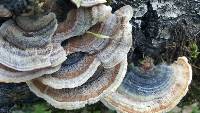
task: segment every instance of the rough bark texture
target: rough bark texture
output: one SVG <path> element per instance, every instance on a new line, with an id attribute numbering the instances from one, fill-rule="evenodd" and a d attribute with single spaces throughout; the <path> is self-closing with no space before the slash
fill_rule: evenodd
<path id="1" fill-rule="evenodd" d="M 195 44 L 194 43 L 200 47 L 200 0 L 152 0 L 148 3 L 147 0 L 114 0 L 111 4 L 114 10 L 115 10 L 125 5 L 130 5 L 135 9 L 134 16 L 132 19 L 133 28 L 133 36 L 135 41 L 133 43 L 133 48 L 130 52 L 129 57 L 129 63 L 133 62 L 139 65 L 139 60 L 143 59 L 146 55 L 154 58 L 156 63 L 163 61 L 170 62 L 174 61 L 178 56 L 184 55 L 188 57 L 193 66 L 193 81 L 188 95 L 184 98 L 183 102 L 187 103 L 199 101 L 200 103 L 200 90 L 198 87 L 200 84 L 198 81 L 200 80 L 199 74 L 200 72 L 200 54 L 195 58 L 193 58 L 194 51 L 191 48 L 191 44 Z M 34 102 L 39 100 L 36 96 L 29 91 L 28 87 L 24 84 L 8 84 L 0 83 L 0 113 L 10 112 L 9 109 L 15 104 L 19 103 Z M 4 19 L 0 19 L 0 23 L 5 20 Z"/>
<path id="2" fill-rule="evenodd" d="M 35 102 L 39 100 L 39 98 L 38 98 L 31 92 L 30 91 L 26 84 L 25 83 L 15 84 L 8 84 L 0 83 L 0 113 L 6 113 L 11 112 L 10 109 L 11 108 L 16 104 L 29 103 Z"/>

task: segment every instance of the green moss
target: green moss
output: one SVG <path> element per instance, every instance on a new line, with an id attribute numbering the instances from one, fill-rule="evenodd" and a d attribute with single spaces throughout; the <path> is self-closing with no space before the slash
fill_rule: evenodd
<path id="1" fill-rule="evenodd" d="M 106 6 L 107 5 L 111 5 L 113 1 L 114 0 L 107 0 Z"/>
<path id="2" fill-rule="evenodd" d="M 199 49 L 196 43 L 194 42 L 195 43 L 191 43 L 190 46 L 190 50 L 191 58 L 194 60 L 196 60 L 200 52 L 199 53 Z"/>
<path id="3" fill-rule="evenodd" d="M 13 108 L 11 109 L 12 113 L 115 113 L 117 112 L 108 109 L 101 103 L 100 102 L 96 104 L 87 106 L 86 107 L 81 109 L 68 111 L 59 109 L 57 109 L 47 103 L 48 102 L 43 101 L 41 102 L 31 104 L 27 104 L 17 105 Z"/>
<path id="4" fill-rule="evenodd" d="M 192 113 L 200 113 L 200 108 L 197 106 L 193 106 L 192 109 Z"/>

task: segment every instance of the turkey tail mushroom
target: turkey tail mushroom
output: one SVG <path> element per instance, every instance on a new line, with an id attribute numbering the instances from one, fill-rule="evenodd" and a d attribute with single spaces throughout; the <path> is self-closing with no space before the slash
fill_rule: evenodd
<path id="1" fill-rule="evenodd" d="M 105 21 L 108 16 L 111 15 L 111 7 L 103 5 L 99 5 L 91 8 L 83 8 L 73 9 L 68 12 L 67 17 L 65 21 L 58 24 L 58 27 L 56 33 L 53 40 L 61 42 L 72 37 L 77 36 L 83 35 L 84 33 L 94 25 L 99 22 Z"/>
<path id="2" fill-rule="evenodd" d="M 79 9 L 80 5 L 82 7 L 91 7 L 98 4 L 104 3 L 108 2 L 105 0 L 71 0 Z"/>
<path id="3" fill-rule="evenodd" d="M 114 30 L 110 38 L 110 42 L 109 43 L 97 56 L 103 64 L 103 65 L 105 68 L 109 68 L 114 66 L 120 62 L 125 58 L 129 51 L 132 45 L 132 26 L 129 22 L 131 19 L 133 15 L 133 10 L 131 6 L 127 5 L 128 6 L 125 6 L 116 11 L 114 15 L 110 16 L 106 21 L 108 25 L 115 24 Z M 124 13 L 119 13 L 119 12 L 123 12 Z"/>
<path id="4" fill-rule="evenodd" d="M 37 49 L 37 48 L 28 49 L 24 50 L 17 48 L 4 40 L 3 40 L 1 36 L 0 41 L 0 63 L 10 68 L 20 71 L 30 71 L 36 69 L 48 67 L 52 67 L 58 65 L 63 62 L 65 61 L 66 57 L 64 49 L 59 45 L 57 44 L 52 44 L 45 46 L 47 47 Z M 60 54 L 54 54 L 54 52 L 58 52 Z M 56 47 L 59 46 L 61 47 Z"/>
<path id="5" fill-rule="evenodd" d="M 20 71 L 31 71 L 37 69 L 49 67 L 53 67 L 58 65 L 65 61 L 66 57 L 66 53 L 59 43 L 51 43 L 51 39 L 55 31 L 57 26 L 57 22 L 54 14 L 50 13 L 48 15 L 44 15 L 40 17 L 39 17 L 34 21 L 30 19 L 32 18 L 26 17 L 19 17 L 17 18 L 21 18 L 16 20 L 16 24 L 13 20 L 9 20 L 2 24 L 0 28 L 0 63 L 10 68 Z M 27 24 L 32 24 L 32 29 L 30 25 Z M 21 21 L 24 20 L 25 24 Z M 34 22 L 32 23 L 27 23 L 29 22 Z"/>
<path id="6" fill-rule="evenodd" d="M 69 110 L 76 109 L 83 107 L 88 104 L 92 104 L 97 102 L 98 101 L 103 97 L 115 91 L 117 88 L 121 83 L 125 75 L 127 66 L 127 62 L 125 59 L 124 61 L 112 68 L 107 69 L 100 66 L 98 68 L 94 75 L 85 83 L 82 85 L 78 87 L 73 88 L 55 89 L 42 83 L 40 79 L 35 79 L 27 82 L 28 85 L 31 90 L 32 91 L 38 96 L 45 99 L 46 101 L 52 105 L 57 108 Z"/>
<path id="7" fill-rule="evenodd" d="M 59 70 L 61 66 L 60 64 L 66 59 L 65 54 L 66 54 L 64 50 L 60 45 L 61 44 L 53 44 L 53 49 L 51 50 L 52 49 L 42 48 L 45 50 L 35 50 L 21 51 L 18 49 L 14 49 L 10 51 L 5 51 L 8 52 L 3 54 L 5 54 L 9 53 L 13 61 L 11 62 L 15 64 L 15 65 L 10 66 L 10 67 L 5 66 L 2 64 L 0 64 L 0 82 L 11 83 L 18 83 L 27 81 L 33 79 L 37 78 L 44 75 L 45 74 L 50 74 L 55 72 Z M 40 66 L 44 68 L 38 68 L 38 64 L 37 64 L 39 62 L 40 64 L 44 62 L 37 61 L 37 62 L 35 61 L 38 59 L 41 59 L 41 61 L 46 60 L 51 63 L 51 65 L 49 64 L 48 66 L 43 64 L 43 65 Z M 29 70 L 22 68 L 18 68 L 20 67 L 29 66 L 29 64 L 32 68 Z M 15 59 L 16 59 L 21 63 L 20 66 L 16 65 L 16 61 Z M 15 52 L 19 52 L 21 56 L 17 56 Z M 14 70 L 13 68 L 9 68 L 14 66 Z M 34 58 L 33 56 L 36 54 L 36 55 Z M 24 71 L 19 71 L 19 70 L 23 70 Z M 51 53 L 48 52 L 51 51 Z M 40 58 L 43 57 L 45 58 Z M 7 60 L 6 57 L 5 59 Z M 10 47 L 9 49 L 11 49 Z M 10 54 L 11 53 L 13 54 Z M 34 60 L 31 60 L 32 59 Z M 36 62 L 36 64 L 35 63 Z"/>
<path id="8" fill-rule="evenodd" d="M 186 57 L 179 57 L 178 60 L 171 65 L 162 64 L 154 67 L 151 70 L 143 71 L 137 67 L 132 67 L 134 68 L 127 72 L 126 76 L 121 85 L 117 90 L 116 92 L 106 97 L 102 100 L 103 103 L 109 107 L 115 109 L 120 112 L 123 113 L 160 113 L 167 112 L 177 105 L 181 99 L 185 96 L 188 90 L 188 87 L 191 82 L 192 78 L 192 70 L 190 64 L 188 64 L 188 61 Z"/>
<path id="9" fill-rule="evenodd" d="M 104 22 L 98 23 L 91 28 L 90 27 L 89 32 L 95 33 L 98 35 L 104 35 L 110 38 L 98 38 L 94 35 L 87 33 L 81 36 L 77 37 L 70 38 L 68 41 L 65 49 L 70 53 L 77 52 L 77 51 L 86 52 L 92 54 L 94 53 L 97 54 L 97 58 L 102 62 L 104 67 L 109 68 L 113 67 L 117 64 L 121 62 L 123 60 L 130 49 L 132 44 L 132 26 L 129 22 L 132 17 L 133 11 L 131 7 L 129 6 L 124 6 L 113 14 L 108 17 Z"/>
<path id="10" fill-rule="evenodd" d="M 51 39 L 57 27 L 57 22 L 54 14 L 52 13 L 47 14 L 49 15 L 43 15 L 39 17 L 17 17 L 16 19 L 16 23 L 12 20 L 10 20 L 1 25 L 0 32 L 1 34 L 4 39 L 13 44 L 19 48 L 25 49 L 30 48 L 38 48 L 45 47 L 47 44 L 51 43 Z M 38 19 L 35 19 L 36 18 Z"/>
<path id="11" fill-rule="evenodd" d="M 86 82 L 95 72 L 100 64 L 100 61 L 98 61 L 95 55 L 89 55 L 85 53 L 79 52 L 78 53 L 74 53 L 70 55 L 67 56 L 67 60 L 63 63 L 61 69 L 56 72 L 49 75 L 46 75 L 39 78 L 42 83 L 56 89 L 69 88 L 74 88 L 80 86 Z"/>

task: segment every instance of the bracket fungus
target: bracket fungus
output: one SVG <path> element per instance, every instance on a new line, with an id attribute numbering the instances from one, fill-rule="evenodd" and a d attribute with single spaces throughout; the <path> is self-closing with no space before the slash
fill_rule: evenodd
<path id="1" fill-rule="evenodd" d="M 167 112 L 177 105 L 179 102 L 187 92 L 188 90 L 188 85 L 190 84 L 192 77 L 192 72 L 190 64 L 188 64 L 188 61 L 186 57 L 179 57 L 177 61 L 170 65 L 163 64 L 159 65 L 156 66 L 149 70 L 145 71 L 137 67 L 135 67 L 126 73 L 126 76 L 122 83 L 115 93 L 112 94 L 106 97 L 102 100 L 103 103 L 109 107 L 123 113 L 160 113 Z"/>
<path id="2" fill-rule="evenodd" d="M 26 17 L 20 16 L 15 19 L 16 22 L 12 21 L 14 20 L 9 20 L 2 24 L 0 34 L 1 32 L 2 37 L 6 40 L 19 48 L 23 49 L 34 48 L 40 48 L 44 47 L 48 44 L 51 43 L 51 39 L 57 27 L 57 23 L 55 15 L 56 14 L 50 13 L 49 14 L 40 16 L 38 17 L 29 17 L 31 16 Z M 38 19 L 35 19 L 36 18 Z"/>
<path id="3" fill-rule="evenodd" d="M 96 55 L 90 55 L 85 53 L 79 52 L 78 53 L 74 53 L 70 55 L 67 56 L 67 60 L 66 61 L 62 63 L 62 67 L 56 72 L 49 75 L 46 75 L 39 78 L 43 84 L 44 84 L 56 89 L 69 88 L 74 88 L 80 86 L 86 82 L 95 72 L 100 64 L 100 62 L 96 57 Z"/>
<path id="4" fill-rule="evenodd" d="M 114 66 L 122 61 L 126 56 L 125 56 L 128 52 L 131 47 L 132 43 L 132 36 L 131 31 L 132 33 L 132 27 L 130 23 L 129 22 L 132 16 L 133 12 L 132 8 L 129 6 L 124 6 L 117 11 L 113 14 L 108 17 L 105 21 L 97 24 L 88 30 L 92 32 L 110 37 L 111 38 L 96 38 L 96 36 L 86 33 L 83 35 L 78 37 L 70 38 L 68 41 L 67 47 L 66 48 L 69 53 L 72 53 L 77 51 L 86 52 L 90 53 L 90 54 L 94 53 L 97 54 L 97 58 L 102 62 L 104 67 L 109 68 Z M 120 13 L 123 12 L 125 13 Z"/>
<path id="5" fill-rule="evenodd" d="M 45 99 L 48 102 L 57 108 L 69 110 L 83 107 L 87 104 L 91 104 L 96 102 L 105 96 L 115 91 L 121 83 L 125 75 L 127 66 L 127 54 L 131 46 L 132 42 L 132 27 L 129 22 L 132 16 L 133 11 L 130 6 L 125 6 L 121 8 L 113 14 L 111 12 L 111 8 L 107 6 L 103 5 L 98 5 L 91 8 L 83 8 L 73 9 L 68 12 L 67 19 L 63 23 L 59 23 L 56 33 L 53 37 L 55 42 L 60 41 L 67 54 L 67 59 L 62 65 L 60 69 L 56 72 L 51 74 L 47 74 L 41 77 L 28 81 L 27 83 L 31 90 L 38 96 Z M 100 33 L 100 36 L 104 36 L 109 37 L 104 40 L 96 38 L 96 33 Z"/>
<path id="6" fill-rule="evenodd" d="M 56 66 L 62 63 L 66 58 L 64 49 L 62 48 L 60 44 L 55 43 L 51 43 L 51 38 L 53 35 L 57 25 L 56 20 L 54 14 L 49 13 L 51 14 L 47 15 L 52 20 L 52 21 L 45 20 L 48 18 L 39 19 L 32 22 L 34 22 L 32 28 L 30 28 L 31 26 L 23 24 L 16 24 L 13 20 L 9 20 L 2 24 L 0 28 L 0 59 L 0 63 L 10 68 L 20 71 L 28 71 L 41 68 L 50 67 Z M 48 25 L 44 22 L 49 22 Z M 54 52 L 58 53 L 59 54 L 54 54 Z M 29 31 L 24 31 L 27 29 Z M 27 21 L 29 21 L 27 17 Z M 39 30 L 37 29 L 42 28 Z"/>
<path id="7" fill-rule="evenodd" d="M 87 82 L 80 86 L 79 87 L 71 88 L 55 89 L 49 86 L 42 83 L 40 79 L 35 79 L 27 82 L 28 85 L 31 90 L 32 91 L 38 96 L 45 99 L 48 102 L 52 105 L 57 108 L 69 110 L 76 109 L 83 107 L 87 104 L 92 104 L 98 101 L 103 97 L 115 91 L 121 83 L 125 75 L 127 66 L 127 62 L 125 59 L 124 61 L 112 68 L 104 68 L 100 65 L 97 70 L 94 74 Z"/>
<path id="8" fill-rule="evenodd" d="M 127 15 L 127 17 L 122 16 L 118 18 L 109 20 L 116 24 L 115 29 L 117 31 L 113 31 L 113 33 L 110 39 L 109 43 L 102 51 L 97 54 L 97 56 L 103 64 L 104 67 L 108 68 L 112 67 L 122 61 L 126 56 L 123 54 L 128 54 L 128 52 L 130 49 L 132 45 L 132 33 L 131 35 L 132 30 L 132 26 L 129 22 L 130 18 L 131 20 L 131 15 Z M 132 11 L 130 7 L 128 6 L 126 6 L 118 10 L 123 10 L 125 7 L 129 9 L 129 11 Z M 114 14 L 113 16 L 115 16 Z"/>
<path id="9" fill-rule="evenodd" d="M 54 13 L 49 13 L 47 14 L 43 14 L 35 16 L 17 16 L 16 18 L 10 19 L 6 21 L 1 25 L 0 30 L 0 65 L 1 63 L 0 70 L 0 82 L 13 82 L 17 83 L 22 82 L 36 78 L 45 74 L 50 74 L 60 69 L 60 64 L 66 60 L 66 52 L 59 43 L 52 43 L 51 39 L 57 27 L 57 21 Z"/>
<path id="10" fill-rule="evenodd" d="M 58 27 L 54 36 L 54 40 L 61 42 L 72 37 L 77 36 L 83 35 L 86 31 L 94 25 L 99 22 L 105 21 L 110 14 L 111 16 L 111 10 L 112 10 L 110 6 L 102 5 L 103 4 L 89 8 L 83 8 L 73 9 L 68 12 L 67 17 L 64 21 L 58 24 Z"/>

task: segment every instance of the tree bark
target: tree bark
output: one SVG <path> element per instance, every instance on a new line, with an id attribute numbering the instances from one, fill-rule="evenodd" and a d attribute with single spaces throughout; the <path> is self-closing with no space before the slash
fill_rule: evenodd
<path id="1" fill-rule="evenodd" d="M 7 113 L 11 112 L 10 109 L 11 108 L 16 104 L 32 103 L 41 100 L 33 94 L 29 89 L 27 85 L 24 83 L 16 84 L 12 84 L 0 83 L 0 113 Z"/>

